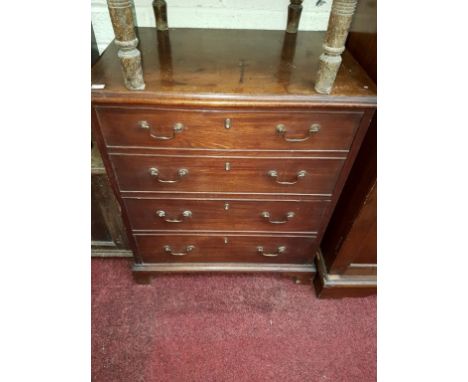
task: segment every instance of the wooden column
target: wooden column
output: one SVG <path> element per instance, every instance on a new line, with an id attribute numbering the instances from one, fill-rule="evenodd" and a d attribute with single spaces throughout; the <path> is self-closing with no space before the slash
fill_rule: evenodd
<path id="1" fill-rule="evenodd" d="M 332 7 L 325 40 L 323 47 L 324 51 L 320 57 L 320 63 L 315 86 L 315 90 L 319 93 L 328 94 L 332 91 L 336 76 L 342 60 L 341 55 L 345 48 L 345 44 L 351 23 L 353 14 L 354 14 L 358 0 L 334 0 Z"/>
<path id="2" fill-rule="evenodd" d="M 143 76 L 143 72 L 141 64 L 141 56 L 140 52 L 137 48 L 138 40 L 136 36 L 132 8 L 132 4 L 131 0 L 107 0 L 110 15 L 115 35 L 115 44 L 119 47 L 118 56 L 120 60 L 124 79 L 125 86 L 130 90 L 143 90 L 145 87 Z"/>
<path id="3" fill-rule="evenodd" d="M 154 0 L 152 4 L 154 12 L 156 22 L 156 26 L 157 30 L 162 31 L 168 30 L 167 6 L 167 5 L 165 0 Z"/>
<path id="4" fill-rule="evenodd" d="M 302 4 L 303 0 L 290 0 L 290 4 L 288 7 L 288 15 L 286 32 L 291 33 L 297 33 L 301 14 L 302 10 Z"/>

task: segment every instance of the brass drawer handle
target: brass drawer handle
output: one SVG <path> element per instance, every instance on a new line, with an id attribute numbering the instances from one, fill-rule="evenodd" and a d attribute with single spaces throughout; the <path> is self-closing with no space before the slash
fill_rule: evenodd
<path id="1" fill-rule="evenodd" d="M 307 136 L 303 138 L 287 138 L 286 135 L 287 129 L 286 131 L 286 126 L 283 124 L 278 124 L 276 127 L 276 131 L 278 135 L 282 136 L 285 141 L 290 142 L 302 142 L 308 140 L 310 137 L 319 132 L 321 127 L 320 124 L 314 123 L 309 127 Z"/>
<path id="2" fill-rule="evenodd" d="M 189 173 L 188 169 L 182 168 L 177 171 L 178 179 L 168 180 L 160 179 L 159 176 L 159 172 L 158 168 L 149 168 L 150 175 L 156 178 L 158 182 L 163 183 L 175 183 L 182 179 L 181 178 L 185 176 Z"/>
<path id="3" fill-rule="evenodd" d="M 271 216 L 269 212 L 265 211 L 264 210 L 261 214 L 262 217 L 268 220 L 269 223 L 276 224 L 282 224 L 286 223 L 295 216 L 295 213 L 290 211 L 286 213 L 286 219 L 281 221 L 277 221 L 271 220 Z"/>
<path id="4" fill-rule="evenodd" d="M 184 125 L 183 124 L 178 122 L 174 124 L 172 136 L 161 136 L 155 135 L 152 131 L 150 124 L 145 120 L 138 122 L 139 127 L 143 129 L 148 130 L 151 137 L 158 140 L 170 140 L 175 138 L 176 134 L 177 134 L 183 131 L 184 127 Z"/>
<path id="5" fill-rule="evenodd" d="M 264 256 L 269 257 L 275 257 L 285 252 L 286 248 L 285 246 L 279 246 L 277 247 L 277 251 L 274 253 L 265 253 L 264 250 L 263 246 L 257 246 L 257 252 Z"/>
<path id="6" fill-rule="evenodd" d="M 172 223 L 179 223 L 184 221 L 184 218 L 191 218 L 192 216 L 192 212 L 189 210 L 183 211 L 180 218 L 178 219 L 171 219 L 166 217 L 167 215 L 167 213 L 166 212 L 162 210 L 158 210 L 157 212 L 156 210 L 156 215 L 163 219 L 165 222 Z"/>
<path id="7" fill-rule="evenodd" d="M 170 245 L 165 245 L 164 248 L 165 252 L 169 253 L 170 255 L 177 256 L 184 256 L 188 254 L 190 252 L 195 249 L 195 246 L 193 245 L 187 245 L 185 249 L 185 252 L 173 252 Z"/>
<path id="8" fill-rule="evenodd" d="M 278 172 L 275 170 L 271 170 L 269 171 L 268 172 L 268 176 L 275 178 L 275 180 L 276 183 L 286 185 L 291 185 L 296 184 L 299 180 L 307 175 L 307 172 L 304 170 L 299 170 L 296 175 L 296 179 L 292 181 L 281 181 L 277 179 L 276 178 L 278 177 Z"/>

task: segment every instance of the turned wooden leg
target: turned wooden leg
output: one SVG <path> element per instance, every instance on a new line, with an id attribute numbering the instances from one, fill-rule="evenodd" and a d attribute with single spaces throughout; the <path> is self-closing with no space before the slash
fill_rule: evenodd
<path id="1" fill-rule="evenodd" d="M 167 5 L 165 0 L 154 0 L 152 4 L 155 16 L 157 30 L 162 31 L 168 30 L 167 6 Z"/>
<path id="2" fill-rule="evenodd" d="M 302 4 L 303 0 L 290 0 L 290 3 L 288 7 L 288 15 L 286 32 L 291 33 L 297 33 L 301 14 L 302 10 Z"/>
<path id="3" fill-rule="evenodd" d="M 334 84 L 336 76 L 342 60 L 341 55 L 345 48 L 345 44 L 351 23 L 353 14 L 354 14 L 358 0 L 334 0 L 332 7 L 324 44 L 323 45 L 324 52 L 320 57 L 320 61 L 315 88 L 318 93 L 326 94 L 330 94 Z"/>
<path id="4" fill-rule="evenodd" d="M 147 285 L 151 283 L 152 276 L 150 274 L 141 272 L 133 272 L 133 276 L 134 280 L 137 284 Z"/>
<path id="5" fill-rule="evenodd" d="M 120 60 L 124 79 L 125 86 L 130 90 L 143 90 L 145 87 L 143 76 L 143 72 L 141 64 L 141 56 L 140 52 L 137 48 L 138 42 L 135 32 L 135 28 L 132 10 L 132 5 L 131 0 L 107 0 L 107 2 L 115 36 L 115 44 L 119 47 L 118 56 Z"/>

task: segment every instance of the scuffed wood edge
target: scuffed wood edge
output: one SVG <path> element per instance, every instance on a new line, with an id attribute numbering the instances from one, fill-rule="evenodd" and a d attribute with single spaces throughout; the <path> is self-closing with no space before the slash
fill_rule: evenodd
<path id="1" fill-rule="evenodd" d="M 133 253 L 131 250 L 127 250 L 114 248 L 104 249 L 106 248 L 91 248 L 91 257 L 100 258 L 118 257 L 121 258 L 131 258 L 133 257 Z"/>
<path id="2" fill-rule="evenodd" d="M 317 274 L 314 280 L 314 284 L 317 296 L 321 298 L 361 297 L 377 293 L 377 277 L 372 275 L 360 276 L 349 276 L 333 274 L 328 274 L 322 254 L 318 249 L 315 260 L 316 264 Z"/>
<path id="3" fill-rule="evenodd" d="M 313 273 L 317 272 L 314 264 L 272 264 L 250 263 L 156 263 L 137 263 L 133 265 L 133 272 L 270 272 Z"/>

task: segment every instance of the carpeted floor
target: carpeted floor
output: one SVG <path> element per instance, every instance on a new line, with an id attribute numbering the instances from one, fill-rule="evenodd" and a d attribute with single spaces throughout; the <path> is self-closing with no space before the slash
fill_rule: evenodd
<path id="1" fill-rule="evenodd" d="M 376 381 L 376 296 L 356 299 L 318 300 L 310 286 L 296 285 L 289 279 L 271 275 L 171 275 L 154 278 L 150 286 L 137 285 L 132 280 L 129 259 L 92 259 L 92 381 L 97 382 L 147 382 L 166 381 L 170 382 L 279 381 L 283 382 L 304 381 L 363 382 Z"/>

